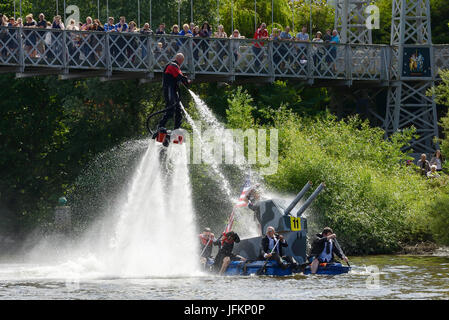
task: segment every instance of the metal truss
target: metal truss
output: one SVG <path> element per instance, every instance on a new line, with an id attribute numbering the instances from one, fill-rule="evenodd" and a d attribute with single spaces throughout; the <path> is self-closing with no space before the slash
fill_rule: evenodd
<path id="1" fill-rule="evenodd" d="M 372 44 L 372 31 L 366 27 L 366 20 L 370 14 L 365 13 L 365 9 L 372 3 L 368 0 L 335 0 L 335 26 L 340 34 L 342 43 L 363 44 Z"/>
<path id="2" fill-rule="evenodd" d="M 391 44 L 393 45 L 416 44 L 431 44 L 430 6 L 429 0 L 393 0 L 392 9 Z"/>
<path id="3" fill-rule="evenodd" d="M 417 152 L 433 152 L 435 148 L 434 138 L 438 136 L 438 129 L 436 105 L 433 98 L 426 95 L 427 91 L 434 85 L 434 81 L 438 80 L 437 69 L 448 68 L 449 46 L 432 46 L 431 39 L 430 16 L 430 9 L 429 0 L 393 0 L 391 36 L 391 80 L 393 81 L 389 87 L 388 93 L 386 113 L 383 126 L 387 137 L 401 129 L 414 126 L 419 137 L 411 142 L 410 148 Z M 403 74 L 405 48 L 416 48 L 428 48 L 430 55 L 431 76 L 418 75 L 410 76 Z"/>
<path id="4" fill-rule="evenodd" d="M 420 137 L 411 141 L 410 148 L 417 152 L 426 152 L 430 153 L 434 151 L 433 139 L 438 136 L 437 114 L 436 105 L 432 97 L 426 95 L 427 91 L 433 86 L 433 82 L 429 81 L 399 81 L 393 86 L 389 88 L 388 94 L 387 113 L 384 124 L 387 137 L 398 131 L 412 126 L 416 128 L 416 132 Z"/>

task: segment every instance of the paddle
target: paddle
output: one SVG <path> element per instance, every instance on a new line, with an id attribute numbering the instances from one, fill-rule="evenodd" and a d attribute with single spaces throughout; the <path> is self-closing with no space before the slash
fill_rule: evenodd
<path id="1" fill-rule="evenodd" d="M 203 249 L 200 255 L 200 257 L 201 257 L 205 250 L 208 246 L 210 242 L 212 239 L 213 238 L 209 238 L 209 240 Z"/>
<path id="2" fill-rule="evenodd" d="M 269 258 L 268 257 L 264 263 L 264 264 L 256 273 L 256 275 L 263 275 L 261 274 L 265 273 L 265 269 L 267 264 L 269 260 Z M 278 239 L 273 247 L 273 248 L 270 253 L 271 254 L 273 254 L 274 250 L 275 250 L 280 240 L 281 239 Z"/>
<path id="3" fill-rule="evenodd" d="M 334 238 L 334 242 L 338 250 L 345 256 L 346 256 L 340 246 L 336 238 Z M 346 262 L 349 267 L 350 267 L 350 266 L 349 262 Z"/>

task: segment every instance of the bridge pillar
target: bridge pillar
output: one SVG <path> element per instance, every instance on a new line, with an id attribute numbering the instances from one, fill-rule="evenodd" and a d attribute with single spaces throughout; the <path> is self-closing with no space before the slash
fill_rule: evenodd
<path id="1" fill-rule="evenodd" d="M 430 13 L 430 7 L 429 0 L 393 0 L 392 15 L 391 38 L 392 51 L 391 60 L 391 75 L 388 95 L 386 115 L 384 123 L 384 128 L 387 137 L 399 130 L 412 126 L 416 128 L 419 137 L 411 141 L 410 149 L 420 153 L 425 152 L 432 153 L 436 147 L 433 141 L 438 135 L 438 128 L 436 106 L 433 98 L 426 95 L 427 90 L 433 86 L 435 77 L 431 36 Z"/>
<path id="2" fill-rule="evenodd" d="M 365 9 L 371 4 L 369 0 L 335 0 L 335 28 L 339 31 L 341 43 L 372 44 L 372 36 L 371 29 L 366 28 L 366 20 L 370 14 L 365 12 Z"/>

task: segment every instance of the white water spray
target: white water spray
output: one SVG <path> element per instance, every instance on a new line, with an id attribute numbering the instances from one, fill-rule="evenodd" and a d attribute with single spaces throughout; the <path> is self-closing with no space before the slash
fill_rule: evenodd
<path id="1" fill-rule="evenodd" d="M 183 105 L 181 103 L 181 107 L 185 115 L 188 122 L 191 126 L 194 132 L 198 137 L 200 141 L 201 145 L 202 154 L 207 157 L 206 159 L 211 166 L 211 167 L 214 172 L 218 177 L 220 181 L 220 185 L 222 189 L 226 194 L 230 202 L 234 203 L 236 202 L 235 195 L 234 198 L 229 181 L 226 178 L 223 173 L 220 169 L 215 159 L 211 157 L 208 151 L 204 149 L 205 145 L 201 137 L 201 133 L 193 120 L 190 116 L 186 111 Z"/>
<path id="2" fill-rule="evenodd" d="M 135 174 L 124 205 L 119 211 L 120 216 L 111 245 L 112 253 L 109 259 L 111 263 L 112 273 L 117 274 L 140 276 L 170 276 L 183 274 L 188 275 L 196 271 L 197 261 L 195 230 L 193 206 L 191 200 L 191 188 L 188 173 L 186 149 L 184 145 L 170 145 L 167 151 L 166 149 L 152 140 Z M 171 170 L 167 170 L 161 161 L 168 161 Z M 161 159 L 161 153 L 166 153 L 165 159 Z"/>
<path id="3" fill-rule="evenodd" d="M 20 272 L 20 277 L 41 278 L 58 278 L 77 279 L 113 277 L 125 278 L 189 276 L 198 274 L 198 245 L 196 236 L 197 232 L 193 208 L 186 150 L 185 145 L 172 144 L 166 148 L 150 139 L 146 139 L 147 148 L 134 171 L 129 187 L 120 195 L 115 195 L 117 206 L 105 212 L 105 217 L 96 222 L 86 233 L 80 243 L 70 245 L 66 253 L 61 257 L 59 247 L 51 254 L 47 240 L 37 246 L 29 256 L 33 257 L 46 256 L 37 266 L 33 264 L 31 269 L 26 268 Z M 35 263 L 38 259 L 30 259 L 29 263 Z M 11 277 L 17 277 L 15 272 Z"/>
<path id="4" fill-rule="evenodd" d="M 243 239 L 260 235 L 258 224 L 254 218 L 254 214 L 247 208 L 235 208 L 236 216 L 236 222 L 234 225 L 234 229 Z M 218 120 L 207 106 L 205 102 L 197 95 L 193 91 L 189 90 L 201 118 L 208 126 L 210 128 L 214 130 L 217 137 L 227 137 L 223 134 L 226 127 L 221 123 Z M 226 189 L 230 189 L 230 185 L 224 174 L 220 170 L 216 162 L 212 166 L 217 173 Z M 234 150 L 241 153 L 241 145 L 235 142 L 233 138 L 225 140 L 225 144 L 230 144 Z M 245 176 L 247 172 L 251 172 L 251 167 L 245 163 L 237 167 L 239 168 L 241 178 Z M 201 137 L 201 134 L 191 118 L 184 110 L 188 121 L 191 125 L 194 131 Z M 260 177 L 251 174 L 252 183 L 260 183 Z M 235 204 L 236 195 L 230 200 Z"/>

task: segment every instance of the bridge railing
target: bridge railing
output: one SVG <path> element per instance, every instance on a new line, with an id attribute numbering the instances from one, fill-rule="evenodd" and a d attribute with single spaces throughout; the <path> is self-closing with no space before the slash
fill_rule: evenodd
<path id="1" fill-rule="evenodd" d="M 10 28 L 0 27 L 0 64 L 8 66 L 17 66 L 23 63 L 21 55 L 21 48 L 23 48 L 22 39 L 20 35 L 20 29 L 16 28 Z"/>
<path id="2" fill-rule="evenodd" d="M 327 43 L 245 39 L 204 38 L 167 35 L 152 35 L 137 33 L 123 33 L 30 28 L 0 27 L 0 66 L 16 66 L 22 72 L 40 67 L 61 69 L 65 74 L 77 70 L 103 70 L 110 74 L 116 72 L 160 73 L 177 52 L 183 52 L 186 57 L 182 70 L 191 75 L 254 76 L 273 78 L 298 78 L 306 80 L 320 79 L 367 80 L 389 80 L 389 71 L 388 46 L 376 45 L 337 44 Z"/>

